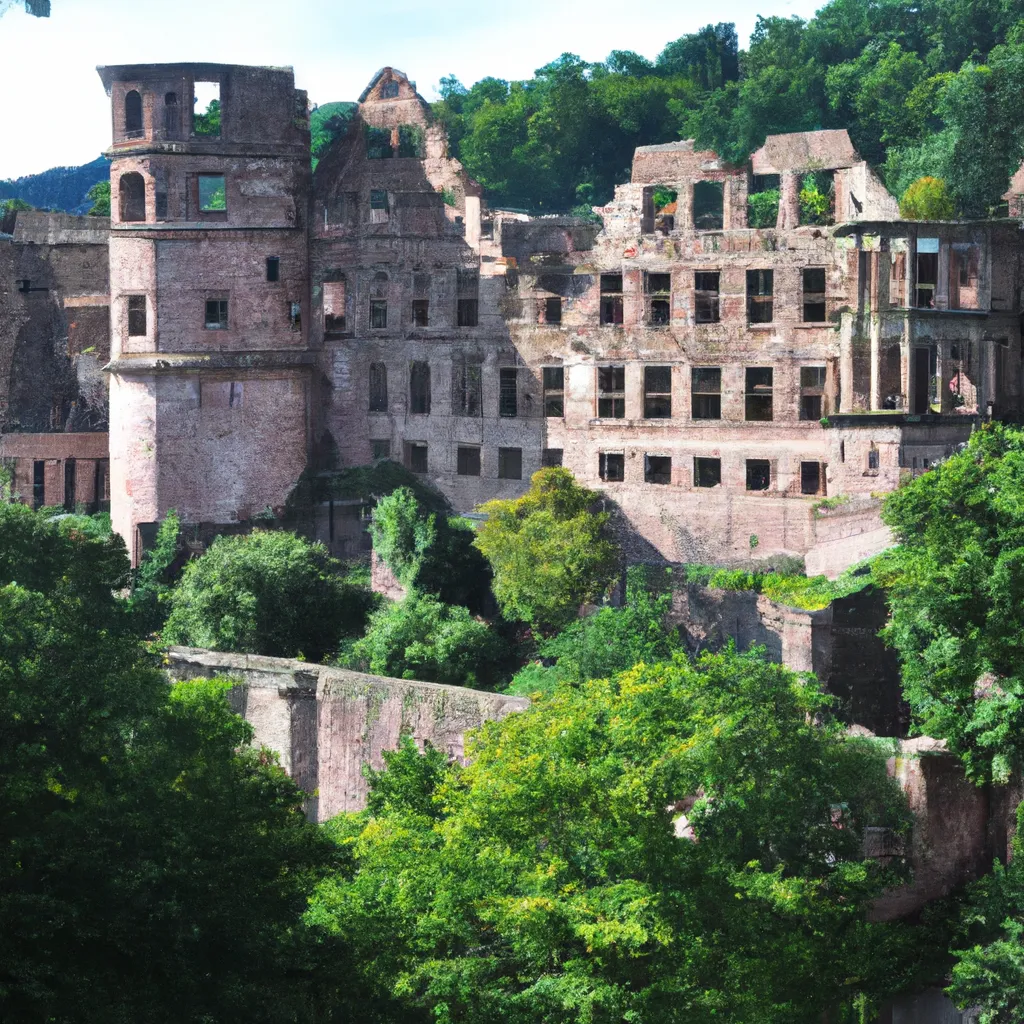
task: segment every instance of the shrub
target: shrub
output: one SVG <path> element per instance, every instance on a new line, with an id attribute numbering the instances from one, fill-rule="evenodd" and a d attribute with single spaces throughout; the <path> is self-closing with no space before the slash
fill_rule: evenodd
<path id="1" fill-rule="evenodd" d="M 799 194 L 800 224 L 825 225 L 832 223 L 833 217 L 834 186 L 827 176 L 819 172 L 810 172 L 803 177 Z"/>
<path id="2" fill-rule="evenodd" d="M 777 222 L 780 197 L 780 192 L 777 188 L 748 195 L 748 225 L 752 228 L 774 228 Z"/>
<path id="3" fill-rule="evenodd" d="M 940 178 L 925 176 L 914 181 L 905 191 L 900 201 L 900 215 L 908 220 L 947 220 L 953 218 L 955 210 L 952 198 L 948 193 L 945 181 Z"/>

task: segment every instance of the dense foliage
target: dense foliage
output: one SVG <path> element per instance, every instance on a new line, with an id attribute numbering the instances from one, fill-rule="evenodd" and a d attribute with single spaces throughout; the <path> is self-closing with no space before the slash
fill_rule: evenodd
<path id="1" fill-rule="evenodd" d="M 900 926 L 868 924 L 864 906 L 886 881 L 878 867 L 859 858 L 866 824 L 904 826 L 902 799 L 884 769 L 884 753 L 822 721 L 827 701 L 815 686 L 760 658 L 728 652 L 690 664 L 684 659 L 573 687 L 565 686 L 525 711 L 484 727 L 472 747 L 470 765 L 445 767 L 436 754 L 421 763 L 413 747 L 391 757 L 384 781 L 397 776 L 364 813 L 337 819 L 333 826 L 351 866 L 321 885 L 308 918 L 358 947 L 363 973 L 405 1003 L 410 1015 L 448 1022 L 570 1022 L 686 1019 L 773 1023 L 818 1022 L 858 997 L 874 1000 L 901 984 L 912 946 Z"/>
<path id="2" fill-rule="evenodd" d="M 78 166 L 52 168 L 36 174 L 0 181 L 0 200 L 18 198 L 35 208 L 60 210 L 81 214 L 86 214 L 94 202 L 86 196 L 90 189 L 101 181 L 109 182 L 110 161 L 101 156 L 86 164 Z"/>
<path id="3" fill-rule="evenodd" d="M 488 501 L 479 509 L 489 517 L 477 530 L 476 546 L 489 561 L 494 575 L 493 592 L 506 619 L 523 621 L 542 631 L 561 627 L 575 618 L 580 605 L 599 596 L 614 576 L 617 557 L 615 546 L 603 535 L 609 514 L 591 511 L 598 494 L 579 486 L 569 471 L 561 467 L 542 469 L 533 475 L 529 491 L 518 499 Z"/>
<path id="4" fill-rule="evenodd" d="M 901 546 L 883 554 L 875 563 L 875 576 L 888 592 L 891 618 L 884 634 L 901 659 L 904 692 L 923 733 L 946 739 L 975 777 L 1005 780 L 1024 755 L 1024 502 L 1024 433 L 1008 427 L 990 424 L 975 432 L 965 449 L 886 498 L 883 517 Z"/>
<path id="5" fill-rule="evenodd" d="M 171 611 L 162 635 L 165 642 L 228 651 L 286 657 L 303 657 L 316 662 L 336 650 L 343 636 L 361 632 L 371 605 L 369 595 L 341 579 L 341 567 L 319 543 L 313 544 L 287 531 L 256 531 L 245 536 L 219 536 L 201 557 L 188 563 L 170 598 Z"/>
<path id="6" fill-rule="evenodd" d="M 952 218 L 955 212 L 953 202 L 942 179 L 926 176 L 912 183 L 903 194 L 900 200 L 900 213 L 903 218 L 911 220 L 942 220 Z"/>

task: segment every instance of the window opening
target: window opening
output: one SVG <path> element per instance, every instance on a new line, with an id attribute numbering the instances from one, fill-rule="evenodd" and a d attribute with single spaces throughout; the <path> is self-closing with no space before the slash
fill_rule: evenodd
<path id="1" fill-rule="evenodd" d="M 721 460 L 717 458 L 694 457 L 694 487 L 714 487 L 721 484 Z"/>
<path id="2" fill-rule="evenodd" d="M 835 185 L 833 171 L 820 170 L 806 173 L 801 180 L 799 195 L 799 225 L 831 225 L 834 219 Z"/>
<path id="3" fill-rule="evenodd" d="M 474 327 L 478 325 L 478 303 L 479 275 L 477 269 L 461 269 L 457 270 L 457 327 Z"/>
<path id="4" fill-rule="evenodd" d="M 364 124 L 366 143 L 366 154 L 368 159 L 387 159 L 393 157 L 392 140 L 392 131 L 387 128 L 373 126 Z"/>
<path id="5" fill-rule="evenodd" d="M 509 448 L 498 448 L 498 479 L 509 479 L 518 480 L 522 479 L 522 448 Z"/>
<path id="6" fill-rule="evenodd" d="M 691 372 L 691 419 L 721 420 L 721 367 L 692 367 Z"/>
<path id="7" fill-rule="evenodd" d="M 554 296 L 545 298 L 544 315 L 544 322 L 548 324 L 560 324 L 562 320 L 562 299 L 558 296 Z"/>
<path id="8" fill-rule="evenodd" d="M 36 460 L 33 464 L 33 507 L 37 509 L 41 507 L 45 504 L 45 461 L 41 460 Z"/>
<path id="9" fill-rule="evenodd" d="M 430 275 L 422 273 L 413 273 L 412 323 L 415 327 L 429 327 L 429 307 Z"/>
<path id="10" fill-rule="evenodd" d="M 644 366 L 644 417 L 649 419 L 660 418 L 671 418 L 672 413 L 671 386 L 672 366 Z"/>
<path id="11" fill-rule="evenodd" d="M 773 419 L 773 368 L 747 367 L 745 374 L 745 419 L 749 421 L 769 421 Z"/>
<path id="12" fill-rule="evenodd" d="M 694 276 L 695 282 L 695 323 L 718 323 L 720 318 L 720 272 L 696 272 Z"/>
<path id="13" fill-rule="evenodd" d="M 471 446 L 459 446 L 457 450 L 457 474 L 463 476 L 481 476 L 481 453 L 479 447 Z"/>
<path id="14" fill-rule="evenodd" d="M 934 308 L 934 302 L 938 271 L 938 238 L 919 238 L 917 241 L 915 306 L 919 308 Z"/>
<path id="15" fill-rule="evenodd" d="M 229 400 L 228 403 L 229 408 L 241 408 L 243 403 L 243 382 L 232 382 L 229 384 L 228 395 Z"/>
<path id="16" fill-rule="evenodd" d="M 413 472 L 419 474 L 426 474 L 428 471 L 428 447 L 426 443 L 412 442 L 408 446 L 408 468 Z"/>
<path id="17" fill-rule="evenodd" d="M 499 368 L 499 416 L 511 418 L 518 416 L 518 370 L 514 368 Z"/>
<path id="18" fill-rule="evenodd" d="M 600 323 L 607 325 L 622 325 L 623 319 L 622 274 L 600 274 Z"/>
<path id="19" fill-rule="evenodd" d="M 229 325 L 228 318 L 228 299 L 206 299 L 205 306 L 205 329 L 227 329 Z"/>
<path id="20" fill-rule="evenodd" d="M 164 169 L 159 169 L 154 172 L 154 196 L 155 218 L 159 221 L 166 221 L 168 218 L 168 194 L 167 173 Z"/>
<path id="21" fill-rule="evenodd" d="M 371 441 L 371 454 L 374 461 L 390 459 L 391 455 L 391 443 L 390 439 L 377 439 Z"/>
<path id="22" fill-rule="evenodd" d="M 750 270 L 746 272 L 748 322 L 753 323 L 770 323 L 773 319 L 773 270 Z"/>
<path id="23" fill-rule="evenodd" d="M 344 276 L 340 276 L 335 280 L 323 282 L 323 304 L 324 326 L 325 333 L 330 334 L 344 332 L 346 328 L 346 312 L 347 282 Z"/>
<path id="24" fill-rule="evenodd" d="M 564 416 L 564 367 L 544 367 L 542 371 L 544 412 L 545 417 L 560 418 Z"/>
<path id="25" fill-rule="evenodd" d="M 400 125 L 398 129 L 398 138 L 399 142 L 398 153 L 398 158 L 423 158 L 423 134 L 422 129 L 415 125 Z"/>
<path id="26" fill-rule="evenodd" d="M 647 454 L 644 459 L 645 475 L 645 482 L 653 484 L 664 485 L 671 485 L 671 470 L 672 462 L 671 457 Z"/>
<path id="27" fill-rule="evenodd" d="M 899 308 L 904 306 L 906 290 L 906 252 L 890 252 L 889 301 L 890 307 Z"/>
<path id="28" fill-rule="evenodd" d="M 63 506 L 66 511 L 71 512 L 75 511 L 76 497 L 76 460 L 73 458 L 69 458 L 64 461 L 64 499 Z"/>
<path id="29" fill-rule="evenodd" d="M 821 465 L 817 462 L 801 462 L 801 493 L 805 495 L 815 495 L 820 492 L 821 470 Z"/>
<path id="30" fill-rule="evenodd" d="M 297 331 L 301 329 L 301 302 L 290 301 L 287 306 L 290 330 Z"/>
<path id="31" fill-rule="evenodd" d="M 724 222 L 724 187 L 722 182 L 700 181 L 694 183 L 693 192 L 693 220 L 695 229 L 699 231 L 706 230 L 722 230 Z"/>
<path id="32" fill-rule="evenodd" d="M 823 400 L 826 378 L 826 368 L 822 366 L 802 366 L 800 370 L 800 420 L 821 420 L 823 413 Z"/>
<path id="33" fill-rule="evenodd" d="M 379 91 L 379 97 L 382 99 L 393 99 L 399 97 L 399 83 L 394 80 L 389 80 L 381 85 Z"/>
<path id="34" fill-rule="evenodd" d="M 145 202 L 145 183 L 141 174 L 136 172 L 128 172 L 120 176 L 119 183 L 119 216 L 121 222 L 144 222 L 146 217 Z"/>
<path id="35" fill-rule="evenodd" d="M 369 412 L 386 412 L 388 408 L 387 368 L 383 362 L 372 362 L 369 367 Z"/>
<path id="36" fill-rule="evenodd" d="M 563 449 L 549 448 L 542 449 L 542 467 L 546 468 L 559 467 L 563 465 Z"/>
<path id="37" fill-rule="evenodd" d="M 667 326 L 670 322 L 671 280 L 671 274 L 665 273 L 644 273 L 644 284 L 647 303 L 647 324 L 654 326 Z"/>
<path id="38" fill-rule="evenodd" d="M 482 415 L 482 365 L 478 362 L 464 359 L 458 362 L 453 362 L 452 371 L 452 414 L 458 416 L 478 417 Z"/>
<path id="39" fill-rule="evenodd" d="M 951 247 L 950 258 L 950 308 L 959 309 L 975 310 L 979 308 L 979 265 L 980 251 L 979 246 L 971 244 L 962 245 L 956 244 Z"/>
<path id="40" fill-rule="evenodd" d="M 223 175 L 205 174 L 199 174 L 198 181 L 199 207 L 201 212 L 221 212 L 226 210 L 226 198 L 225 179 Z"/>
<path id="41" fill-rule="evenodd" d="M 198 82 L 194 82 L 194 105 L 192 130 L 194 135 L 216 137 L 221 135 L 221 127 L 222 115 L 219 82 Z"/>
<path id="42" fill-rule="evenodd" d="M 871 471 L 878 471 L 880 463 L 879 450 L 873 443 L 868 453 L 868 469 Z"/>
<path id="43" fill-rule="evenodd" d="M 278 282 L 280 279 L 280 258 L 276 256 L 268 256 L 266 259 L 266 278 L 267 282 Z"/>
<path id="44" fill-rule="evenodd" d="M 597 368 L 598 390 L 598 418 L 613 418 L 617 419 L 625 417 L 625 368 L 622 364 L 617 366 L 603 366 Z"/>
<path id="45" fill-rule="evenodd" d="M 769 460 L 749 459 L 746 462 L 746 490 L 751 491 L 766 491 L 770 488 L 771 468 Z"/>
<path id="46" fill-rule="evenodd" d="M 377 272 L 374 276 L 371 286 L 369 313 L 370 329 L 385 329 L 387 325 L 388 297 L 388 275 L 383 272 Z"/>
<path id="47" fill-rule="evenodd" d="M 173 139 L 178 138 L 180 131 L 180 112 L 178 104 L 178 98 L 176 92 L 167 92 L 164 98 L 164 123 L 165 137 Z"/>
<path id="48" fill-rule="evenodd" d="M 753 175 L 747 202 L 748 227 L 755 229 L 767 229 L 776 227 L 781 193 L 779 175 Z"/>
<path id="49" fill-rule="evenodd" d="M 410 412 L 414 414 L 429 414 L 431 410 L 431 376 L 429 363 L 420 361 L 415 361 L 410 364 Z"/>
<path id="50" fill-rule="evenodd" d="M 125 94 L 124 102 L 125 114 L 124 135 L 125 139 L 136 139 L 144 137 L 142 97 L 137 90 L 131 90 Z"/>
<path id="51" fill-rule="evenodd" d="M 803 321 L 817 323 L 826 321 L 826 286 L 825 267 L 809 267 L 803 269 Z"/>
<path id="52" fill-rule="evenodd" d="M 624 482 L 624 453 L 607 453 L 601 452 L 599 456 L 599 475 L 601 480 L 608 482 Z"/>
<path id="53" fill-rule="evenodd" d="M 386 223 L 389 219 L 389 200 L 387 190 L 373 189 L 370 192 L 370 223 Z"/>
<path id="54" fill-rule="evenodd" d="M 143 336 L 147 335 L 147 301 L 145 295 L 141 296 L 128 296 L 127 300 L 128 332 L 129 337 Z"/>

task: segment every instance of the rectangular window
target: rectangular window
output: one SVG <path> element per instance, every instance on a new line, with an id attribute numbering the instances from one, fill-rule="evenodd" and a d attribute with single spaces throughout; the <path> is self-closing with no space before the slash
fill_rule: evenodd
<path id="1" fill-rule="evenodd" d="M 389 219 L 389 202 L 387 190 L 373 189 L 370 192 L 370 223 L 386 223 Z"/>
<path id="2" fill-rule="evenodd" d="M 542 371 L 543 377 L 543 390 L 544 412 L 545 417 L 560 418 L 564 416 L 564 367 L 544 367 Z"/>
<path id="3" fill-rule="evenodd" d="M 287 304 L 290 330 L 297 331 L 301 329 L 301 303 L 292 301 Z"/>
<path id="4" fill-rule="evenodd" d="M 652 273 L 644 272 L 644 278 L 645 298 L 647 307 L 647 324 L 654 326 L 667 326 L 670 322 L 671 282 L 671 275 L 667 273 Z"/>
<path id="5" fill-rule="evenodd" d="M 37 509 L 41 507 L 45 504 L 45 460 L 37 460 L 33 462 L 33 508 Z"/>
<path id="6" fill-rule="evenodd" d="M 601 480 L 608 482 L 622 482 L 624 478 L 624 453 L 605 453 L 601 452 L 599 456 L 599 475 Z"/>
<path id="7" fill-rule="evenodd" d="M 600 323 L 606 325 L 622 325 L 623 319 L 622 274 L 600 274 Z"/>
<path id="8" fill-rule="evenodd" d="M 266 278 L 267 282 L 278 282 L 280 278 L 280 258 L 276 256 L 268 256 L 266 259 Z"/>
<path id="9" fill-rule="evenodd" d="M 391 443 L 390 439 L 377 439 L 371 441 L 371 447 L 372 457 L 374 461 L 390 459 L 391 455 Z"/>
<path id="10" fill-rule="evenodd" d="M 801 462 L 801 493 L 805 495 L 814 495 L 818 494 L 820 490 L 821 472 L 821 465 L 817 462 Z"/>
<path id="11" fill-rule="evenodd" d="M 386 329 L 387 325 L 387 300 L 383 299 L 371 299 L 369 309 L 369 325 L 371 329 Z"/>
<path id="12" fill-rule="evenodd" d="M 664 485 L 671 485 L 671 477 L 672 461 L 670 456 L 645 455 L 644 465 L 645 473 L 645 482 L 653 484 Z"/>
<path id="13" fill-rule="evenodd" d="M 802 275 L 803 281 L 803 321 L 817 323 L 826 322 L 826 286 L 825 267 L 809 267 L 803 269 Z"/>
<path id="14" fill-rule="evenodd" d="M 694 276 L 695 282 L 695 323 L 718 323 L 720 318 L 720 272 L 696 272 Z"/>
<path id="15" fill-rule="evenodd" d="M 745 377 L 745 419 L 749 421 L 769 421 L 773 419 L 773 369 L 760 367 L 753 368 L 747 367 Z"/>
<path id="16" fill-rule="evenodd" d="M 155 216 L 157 221 L 168 221 L 168 176 L 166 170 L 156 170 L 154 174 L 154 194 Z"/>
<path id="17" fill-rule="evenodd" d="M 873 446 L 869 449 L 868 456 L 868 469 L 872 471 L 877 471 L 880 465 L 879 450 L 877 447 Z"/>
<path id="18" fill-rule="evenodd" d="M 452 363 L 452 413 L 457 416 L 478 417 L 482 415 L 482 367 L 480 363 L 464 359 Z"/>
<path id="19" fill-rule="evenodd" d="M 717 420 L 721 419 L 721 367 L 693 367 L 691 371 L 691 418 L 696 419 L 704 419 Z"/>
<path id="20" fill-rule="evenodd" d="M 412 325 L 419 327 L 425 327 L 429 326 L 429 299 L 412 299 Z"/>
<path id="21" fill-rule="evenodd" d="M 889 305 L 894 308 L 900 308 L 904 306 L 906 289 L 906 253 L 900 252 L 890 252 Z"/>
<path id="22" fill-rule="evenodd" d="M 388 407 L 387 371 L 385 363 L 380 362 L 372 362 L 369 368 L 369 412 L 386 412 Z"/>
<path id="23" fill-rule="evenodd" d="M 478 271 L 474 269 L 457 269 L 457 327 L 478 327 L 478 310 L 479 276 Z"/>
<path id="24" fill-rule="evenodd" d="M 522 448 L 498 448 L 498 478 L 503 479 L 509 479 L 518 480 L 522 479 Z"/>
<path id="25" fill-rule="evenodd" d="M 915 306 L 919 308 L 933 308 L 938 272 L 938 238 L 917 238 Z"/>
<path id="26" fill-rule="evenodd" d="M 346 281 L 343 276 L 337 280 L 325 281 L 323 285 L 323 302 L 324 330 L 326 334 L 332 334 L 343 333 L 346 329 Z"/>
<path id="27" fill-rule="evenodd" d="M 201 212 L 221 212 L 226 211 L 226 200 L 225 179 L 224 175 L 198 174 L 198 187 L 199 207 Z"/>
<path id="28" fill-rule="evenodd" d="M 773 270 L 748 270 L 746 274 L 748 323 L 770 323 L 773 319 Z"/>
<path id="29" fill-rule="evenodd" d="M 802 366 L 800 370 L 800 420 L 821 420 L 823 413 L 823 402 L 826 377 L 826 368 L 822 366 Z"/>
<path id="30" fill-rule="evenodd" d="M 956 244 L 950 247 L 950 308 L 954 309 L 975 310 L 979 308 L 979 296 L 978 292 L 980 251 L 979 246 L 972 244 Z"/>
<path id="31" fill-rule="evenodd" d="M 431 376 L 429 364 L 425 362 L 415 361 L 410 364 L 410 413 L 415 414 L 429 414 L 431 410 Z"/>
<path id="32" fill-rule="evenodd" d="M 746 490 L 751 491 L 766 491 L 770 488 L 771 470 L 770 462 L 766 460 L 748 459 L 746 463 Z"/>
<path id="33" fill-rule="evenodd" d="M 560 324 L 562 320 L 562 299 L 558 296 L 550 296 L 545 299 L 544 314 L 544 322 L 548 324 Z"/>
<path id="34" fill-rule="evenodd" d="M 145 336 L 147 332 L 147 301 L 145 296 L 127 296 L 128 333 L 129 337 L 140 336 Z"/>
<path id="35" fill-rule="evenodd" d="M 563 449 L 553 448 L 546 448 L 542 450 L 542 468 L 560 467 L 563 465 Z"/>
<path id="36" fill-rule="evenodd" d="M 474 299 L 463 299 L 458 299 L 457 314 L 457 326 L 462 327 L 474 327 L 478 326 L 478 300 Z"/>
<path id="37" fill-rule="evenodd" d="M 426 474 L 428 471 L 428 447 L 426 443 L 418 442 L 410 442 L 407 447 L 408 468 L 414 473 L 421 474 Z"/>
<path id="38" fill-rule="evenodd" d="M 693 192 L 693 222 L 696 230 L 722 230 L 724 222 L 723 216 L 724 206 L 724 186 L 722 182 L 700 181 L 694 183 Z"/>
<path id="39" fill-rule="evenodd" d="M 228 299 L 206 299 L 205 304 L 205 329 L 227 329 L 229 325 L 228 316 Z"/>
<path id="40" fill-rule="evenodd" d="M 514 368 L 500 368 L 499 373 L 500 378 L 499 401 L 499 416 L 511 418 L 518 416 L 518 371 Z"/>
<path id="41" fill-rule="evenodd" d="M 399 139 L 398 158 L 421 158 L 423 154 L 423 133 L 421 127 L 414 125 L 400 125 L 398 131 Z"/>
<path id="42" fill-rule="evenodd" d="M 720 485 L 721 481 L 721 460 L 718 458 L 694 457 L 694 487 L 708 488 Z"/>
<path id="43" fill-rule="evenodd" d="M 457 450 L 457 474 L 463 476 L 481 476 L 481 457 L 480 448 L 475 446 L 459 446 Z"/>
<path id="44" fill-rule="evenodd" d="M 392 140 L 391 130 L 387 128 L 365 125 L 366 153 L 368 159 L 388 159 L 393 157 Z"/>
<path id="45" fill-rule="evenodd" d="M 612 418 L 617 419 L 625 417 L 625 386 L 624 381 L 625 367 L 621 365 L 597 367 L 598 395 L 598 418 Z"/>
<path id="46" fill-rule="evenodd" d="M 194 135 L 213 137 L 220 136 L 222 116 L 219 81 L 195 81 L 193 88 L 193 102 L 192 131 Z"/>
<path id="47" fill-rule="evenodd" d="M 659 418 L 671 418 L 672 414 L 671 386 L 672 370 L 671 366 L 644 366 L 644 417 L 650 419 Z"/>

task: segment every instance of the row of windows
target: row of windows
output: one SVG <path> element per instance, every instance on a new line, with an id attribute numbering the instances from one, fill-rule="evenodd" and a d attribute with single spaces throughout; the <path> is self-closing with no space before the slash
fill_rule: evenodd
<path id="1" fill-rule="evenodd" d="M 497 479 L 522 480 L 522 449 L 517 447 L 498 447 L 497 452 Z M 481 446 L 459 445 L 456 452 L 456 469 L 459 476 L 481 476 Z M 429 445 L 425 442 L 412 441 L 404 444 L 404 464 L 414 473 L 425 474 L 429 472 Z M 372 457 L 376 460 L 392 458 L 391 440 L 387 439 L 371 440 Z M 543 465 L 561 465 L 561 450 L 545 449 Z"/>
<path id="2" fill-rule="evenodd" d="M 483 415 L 482 364 L 466 360 L 453 366 L 451 381 L 451 401 L 452 415 L 478 417 Z M 432 397 L 431 368 L 426 361 L 412 361 L 409 366 L 409 412 L 413 414 L 430 414 Z M 512 418 L 519 416 L 520 401 L 518 381 L 518 370 L 514 367 L 501 367 L 499 371 L 499 389 L 498 416 Z M 370 363 L 369 376 L 369 412 L 387 412 L 389 403 L 387 366 L 383 363 Z"/>
<path id="3" fill-rule="evenodd" d="M 130 295 L 126 297 L 127 313 L 127 332 L 129 337 L 143 337 L 147 335 L 148 328 L 147 300 L 145 295 Z M 230 328 L 229 311 L 229 299 L 225 297 L 211 297 L 204 300 L 203 315 L 203 327 L 208 330 L 226 330 Z M 283 318 L 292 331 L 301 330 L 301 303 L 292 301 L 284 303 Z"/>

